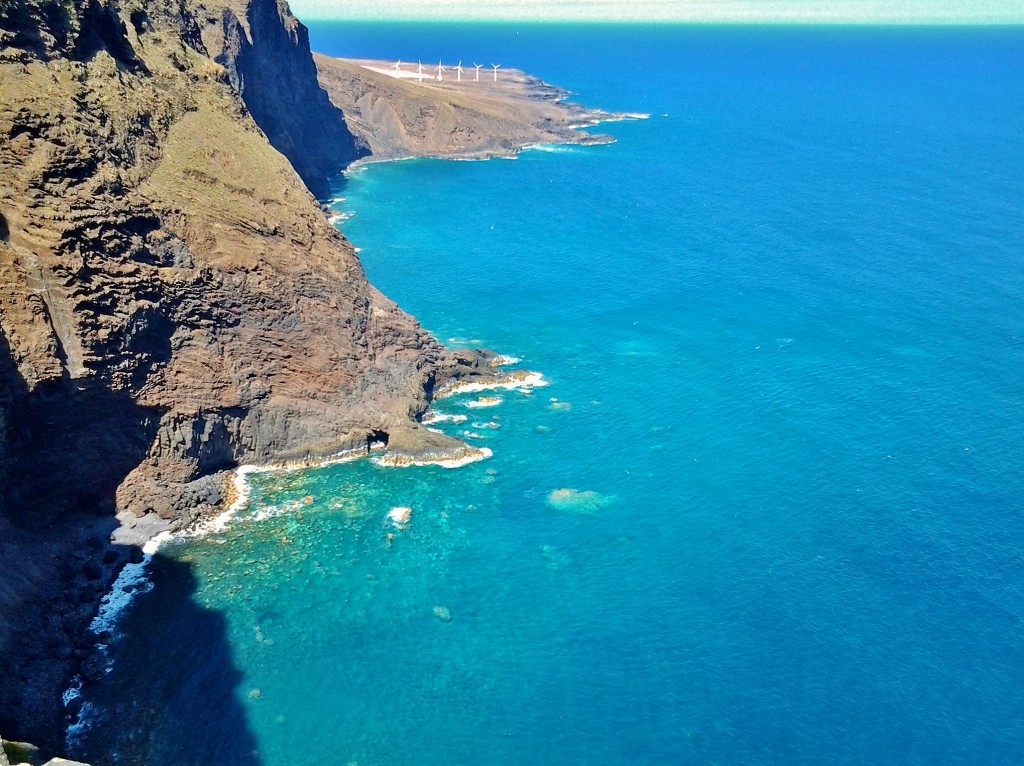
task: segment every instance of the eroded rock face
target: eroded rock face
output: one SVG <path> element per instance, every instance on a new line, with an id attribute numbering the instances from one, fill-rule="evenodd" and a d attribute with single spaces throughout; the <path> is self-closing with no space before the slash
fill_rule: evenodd
<path id="1" fill-rule="evenodd" d="M 0 4 L 0 452 L 0 566 L 12 575 L 0 583 L 0 721 L 7 730 L 50 746 L 60 729 L 59 693 L 66 666 L 82 649 L 78 637 L 92 603 L 130 551 L 95 551 L 110 568 L 84 585 L 61 564 L 90 535 L 109 533 L 115 511 L 185 523 L 216 496 L 201 478 L 239 463 L 311 459 L 399 435 L 402 449 L 413 454 L 428 432 L 415 422 L 435 388 L 455 376 L 487 373 L 477 356 L 449 352 L 367 282 L 352 248 L 328 223 L 297 171 L 315 186 L 353 147 L 336 109 L 314 95 L 309 113 L 302 113 L 305 96 L 319 91 L 303 28 L 277 0 L 215 0 L 202 6 L 183 0 L 11 0 Z"/>
<path id="2" fill-rule="evenodd" d="M 207 11 L 202 28 L 202 36 L 207 52 L 226 68 L 230 81 L 273 146 L 287 157 L 310 189 L 319 197 L 327 196 L 329 189 L 328 179 L 341 167 L 367 152 L 347 129 L 342 114 L 318 83 L 316 68 L 310 55 L 307 29 L 278 0 L 252 0 L 246 5 Z"/>
<path id="3" fill-rule="evenodd" d="M 439 378 L 477 363 L 448 352 L 367 282 L 351 247 L 328 223 L 289 163 L 266 139 L 276 134 L 300 164 L 323 169 L 342 160 L 321 158 L 295 102 L 276 102 L 277 93 L 314 88 L 322 97 L 305 122 L 327 135 L 347 135 L 339 114 L 319 88 L 303 30 L 280 4 L 262 0 L 193 12 L 173 2 L 100 4 L 91 0 L 60 21 L 60 3 L 24 3 L 21 17 L 6 13 L 0 113 L 0 212 L 4 219 L 0 261 L 6 281 L 0 299 L 0 324 L 8 350 L 5 397 L 14 405 L 6 426 L 40 448 L 57 430 L 67 434 L 67 455 L 90 455 L 81 469 L 49 452 L 48 461 L 72 468 L 59 494 L 83 485 L 82 476 L 105 465 L 88 502 L 113 502 L 140 512 L 176 513 L 165 489 L 242 461 L 305 459 L 363 444 L 371 435 L 409 426 Z M 286 62 L 266 92 L 282 43 L 304 52 L 303 67 Z M 33 483 L 21 482 L 19 505 Z M 212 23 L 227 34 L 203 33 Z M 50 479 L 52 466 L 37 466 Z M 45 412 L 53 422 L 41 431 Z"/>

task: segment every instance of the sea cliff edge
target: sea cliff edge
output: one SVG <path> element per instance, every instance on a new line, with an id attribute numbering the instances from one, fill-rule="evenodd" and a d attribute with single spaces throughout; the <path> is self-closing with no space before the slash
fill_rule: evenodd
<path id="1" fill-rule="evenodd" d="M 466 444 L 430 431 L 419 422 L 434 397 L 459 382 L 493 383 L 506 377 L 493 353 L 447 349 L 368 283 L 353 248 L 327 219 L 317 200 L 328 194 L 330 177 L 360 160 L 411 156 L 493 156 L 548 139 L 581 142 L 611 140 L 567 132 L 583 107 L 559 107 L 563 94 L 550 89 L 543 108 L 562 109 L 543 135 L 488 136 L 485 121 L 472 129 L 486 147 L 440 153 L 426 144 L 402 146 L 354 112 L 348 123 L 340 107 L 347 86 L 317 71 L 305 28 L 279 0 L 70 0 L 18 0 L 0 5 L 0 392 L 0 679 L 0 733 L 60 753 L 66 724 L 76 713 L 60 697 L 72 677 L 103 673 L 93 660 L 98 637 L 87 628 L 123 566 L 142 559 L 141 545 L 164 531 L 180 529 L 220 513 L 230 500 L 231 472 L 241 465 L 313 464 L 341 453 L 385 445 L 399 465 L 466 455 Z M 535 94 L 549 86 L 523 78 Z M 446 94 L 429 109 L 444 111 Z"/>

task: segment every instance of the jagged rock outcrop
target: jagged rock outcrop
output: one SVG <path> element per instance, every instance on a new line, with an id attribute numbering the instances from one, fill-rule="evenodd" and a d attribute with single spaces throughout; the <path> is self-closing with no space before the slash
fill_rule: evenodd
<path id="1" fill-rule="evenodd" d="M 304 31 L 281 1 L 238 0 L 0 0 L 0 434 L 0 726 L 52 748 L 61 728 L 60 685 L 84 650 L 82 628 L 117 568 L 135 551 L 107 544 L 115 512 L 181 524 L 221 497 L 207 476 L 240 463 L 311 459 L 382 440 L 405 454 L 437 449 L 436 438 L 416 423 L 435 387 L 454 376 L 488 372 L 480 357 L 445 349 L 367 282 L 352 247 L 331 227 L 295 169 L 315 188 L 354 145 L 330 142 L 347 133 L 317 85 Z"/>

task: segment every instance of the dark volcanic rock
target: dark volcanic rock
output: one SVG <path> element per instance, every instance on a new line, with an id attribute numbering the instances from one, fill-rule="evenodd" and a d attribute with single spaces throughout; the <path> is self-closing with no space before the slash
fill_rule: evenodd
<path id="1" fill-rule="evenodd" d="M 106 541 L 116 525 L 114 513 L 183 525 L 223 499 L 216 474 L 240 464 L 314 459 L 390 437 L 408 456 L 436 445 L 416 420 L 436 388 L 455 376 L 490 374 L 482 358 L 445 349 L 367 282 L 352 247 L 330 226 L 297 172 L 313 187 L 357 152 L 336 111 L 319 88 L 304 32 L 281 1 L 269 0 L 10 0 L 0 5 L 0 440 L 0 730 L 53 747 L 62 734 L 60 694 L 70 678 L 72 649 L 116 573 L 70 555 L 95 535 Z M 118 549 L 120 560 L 138 560 L 137 548 Z M 54 651 L 41 651 L 40 635 L 54 640 Z"/>
<path id="2" fill-rule="evenodd" d="M 286 156 L 315 195 L 323 197 L 329 193 L 328 179 L 353 160 L 366 153 L 346 127 L 341 111 L 331 103 L 326 92 L 318 85 L 316 68 L 310 53 L 307 28 L 275 0 L 251 0 L 242 18 L 237 10 L 230 7 L 224 9 L 219 19 L 209 17 L 203 28 L 203 36 L 210 54 L 227 69 L 231 82 L 274 147 Z"/>

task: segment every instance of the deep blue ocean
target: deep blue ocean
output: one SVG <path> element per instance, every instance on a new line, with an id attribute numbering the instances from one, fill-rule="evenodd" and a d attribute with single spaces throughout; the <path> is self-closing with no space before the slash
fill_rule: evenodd
<path id="1" fill-rule="evenodd" d="M 373 165 L 337 183 L 343 230 L 358 248 L 371 281 L 447 343 L 492 348 L 545 375 L 549 385 L 483 410 L 466 407 L 479 393 L 443 400 L 437 411 L 468 416 L 442 428 L 493 450 L 493 458 L 459 469 L 384 469 L 367 462 L 254 478 L 252 501 L 225 533 L 163 548 L 153 567 L 154 590 L 135 601 L 112 672 L 93 700 L 141 723 L 150 766 L 210 764 L 409 766 L 764 764 L 1020 764 L 1024 753 L 1024 29 L 318 24 L 311 27 L 313 49 L 332 55 L 516 66 L 569 89 L 587 106 L 651 114 L 650 120 L 602 125 L 615 145 L 527 150 L 515 161 L 413 161 Z M 385 518 L 396 505 L 413 509 L 405 530 Z"/>

